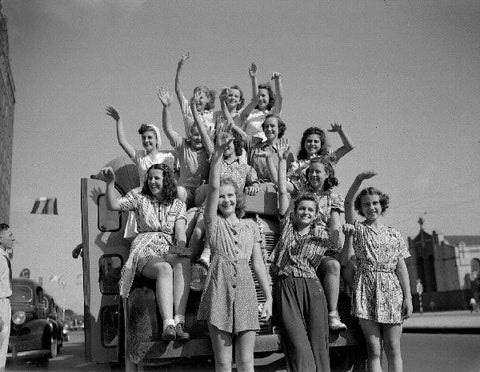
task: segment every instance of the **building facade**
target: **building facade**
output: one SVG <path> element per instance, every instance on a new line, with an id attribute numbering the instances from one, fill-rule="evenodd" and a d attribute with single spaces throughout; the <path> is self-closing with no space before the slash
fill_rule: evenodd
<path id="1" fill-rule="evenodd" d="M 408 239 L 411 258 L 406 261 L 410 277 L 412 293 L 417 293 L 416 285 L 419 281 L 423 285 L 424 295 L 423 304 L 425 308 L 434 307 L 439 310 L 468 308 L 469 298 L 474 297 L 478 303 L 480 280 L 480 235 L 451 235 L 445 236 L 434 231 L 430 234 L 424 231 L 421 220 L 420 232 L 416 237 Z"/>
<path id="2" fill-rule="evenodd" d="M 12 164 L 13 130 L 15 95 L 15 88 L 11 71 L 9 57 L 9 48 L 7 28 L 7 19 L 1 9 L 1 2 L 0 5 L 0 222 L 9 223 L 10 215 L 10 204 L 11 186 Z"/>

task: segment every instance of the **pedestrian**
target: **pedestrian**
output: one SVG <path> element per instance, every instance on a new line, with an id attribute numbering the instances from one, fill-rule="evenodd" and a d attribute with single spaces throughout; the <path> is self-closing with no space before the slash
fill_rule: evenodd
<path id="1" fill-rule="evenodd" d="M 402 237 L 396 229 L 385 225 L 381 221 L 381 217 L 388 207 L 390 197 L 373 187 L 365 188 L 354 198 L 363 180 L 373 177 L 376 173 L 369 170 L 358 175 L 348 191 L 345 200 L 345 219 L 347 223 L 344 227 L 345 243 L 342 253 L 343 262 L 348 261 L 354 254 L 356 258 L 356 270 L 354 280 L 352 302 L 352 314 L 358 318 L 367 346 L 367 369 L 371 372 L 382 371 L 381 362 L 382 344 L 385 350 L 388 362 L 388 370 L 394 372 L 400 372 L 403 368 L 400 345 L 403 320 L 411 316 L 413 309 L 409 278 L 405 260 L 410 254 Z M 361 222 L 354 220 L 354 208 L 365 220 Z"/>
<path id="2" fill-rule="evenodd" d="M 212 251 L 211 262 L 200 304 L 197 319 L 207 321 L 214 354 L 216 371 L 231 371 L 234 351 L 237 371 L 254 371 L 254 362 L 255 331 L 259 329 L 259 310 L 262 319 L 266 320 L 271 316 L 272 306 L 272 297 L 269 286 L 267 274 L 261 250 L 261 236 L 257 223 L 250 219 L 243 219 L 244 209 L 243 193 L 232 178 L 220 178 L 223 153 L 233 140 L 228 132 L 220 131 L 217 136 L 217 142 L 212 158 L 204 216 L 206 231 L 206 240 Z M 250 259 L 255 275 L 266 300 L 260 311 L 259 309 L 253 276 L 249 264 Z"/>
<path id="3" fill-rule="evenodd" d="M 312 192 L 303 193 L 294 200 L 293 206 L 290 206 L 290 200 L 287 188 L 287 160 L 290 152 L 286 141 L 282 138 L 278 143 L 278 183 L 279 215 L 281 219 L 281 233 L 279 241 L 268 261 L 272 263 L 272 274 L 277 277 L 275 288 L 275 308 L 279 316 L 283 347 L 289 371 L 330 371 L 329 350 L 328 308 L 322 284 L 317 276 L 317 272 L 325 252 L 331 245 L 331 236 L 326 228 L 316 223 L 316 219 L 321 215 L 329 215 L 325 217 L 330 221 L 334 214 L 339 215 L 336 209 L 344 206 L 330 206 Z M 315 178 L 321 189 L 328 175 L 322 165 L 321 171 Z"/>
<path id="4" fill-rule="evenodd" d="M 0 223 L 0 257 L 0 283 L 0 371 L 4 371 L 6 362 L 10 332 L 11 316 L 10 297 L 12 294 L 12 276 L 11 265 L 9 255 L 12 249 L 15 240 L 13 234 L 8 225 L 4 223 Z"/>
<path id="5" fill-rule="evenodd" d="M 478 311 L 477 304 L 477 300 L 476 302 L 475 298 L 471 297 L 470 302 L 470 306 L 471 312 L 476 311 Z"/>
<path id="6" fill-rule="evenodd" d="M 115 175 L 111 167 L 103 170 L 103 178 L 106 182 L 106 205 L 109 210 L 126 212 L 134 210 L 139 233 L 132 242 L 128 259 L 122 269 L 120 284 L 120 295 L 127 299 L 135 276 L 143 276 L 156 281 L 156 295 L 159 311 L 163 321 L 163 329 L 161 339 L 165 341 L 175 340 L 180 341 L 187 341 L 190 336 L 185 330 L 185 312 L 189 293 L 190 273 L 190 260 L 185 248 L 186 244 L 185 225 L 186 218 L 185 204 L 177 196 L 177 189 L 173 172 L 167 164 L 153 164 L 147 172 L 146 178 L 142 188 L 136 188 L 130 191 L 123 197 L 117 199 L 115 192 Z"/>

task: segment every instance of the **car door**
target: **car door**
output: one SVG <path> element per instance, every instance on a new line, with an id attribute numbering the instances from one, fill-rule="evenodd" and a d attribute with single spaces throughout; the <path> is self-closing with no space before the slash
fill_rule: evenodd
<path id="1" fill-rule="evenodd" d="M 100 363 L 117 361 L 119 341 L 119 299 L 118 282 L 120 278 L 121 270 L 129 251 L 129 242 L 123 238 L 123 231 L 127 215 L 124 213 L 106 210 L 105 182 L 95 179 L 82 178 L 81 183 L 82 241 L 83 247 L 84 322 L 85 326 L 85 350 L 86 360 Z M 117 197 L 123 196 L 124 192 L 116 186 Z"/>

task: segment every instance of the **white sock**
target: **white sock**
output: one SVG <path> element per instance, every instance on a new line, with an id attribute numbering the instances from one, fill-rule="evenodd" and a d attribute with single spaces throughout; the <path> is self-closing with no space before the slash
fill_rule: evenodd
<path id="1" fill-rule="evenodd" d="M 163 320 L 163 330 L 165 330 L 168 326 L 172 325 L 173 326 L 177 325 L 176 324 L 174 320 L 174 319 L 169 318 L 171 319 L 167 319 Z"/>
<path id="2" fill-rule="evenodd" d="M 184 315 L 180 315 L 178 314 L 174 316 L 174 321 L 176 326 L 178 323 L 182 323 L 185 324 L 185 317 Z"/>

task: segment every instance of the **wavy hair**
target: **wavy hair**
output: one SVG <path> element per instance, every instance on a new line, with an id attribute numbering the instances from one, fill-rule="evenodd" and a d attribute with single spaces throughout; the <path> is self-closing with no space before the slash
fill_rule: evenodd
<path id="1" fill-rule="evenodd" d="M 327 191 L 338 185 L 338 180 L 335 176 L 335 171 L 332 163 L 328 157 L 320 156 L 322 157 L 316 157 L 311 159 L 309 167 L 306 169 L 306 173 L 307 183 L 309 178 L 310 168 L 312 164 L 319 163 L 323 165 L 328 176 L 325 180 L 323 186 L 323 191 Z"/>
<path id="2" fill-rule="evenodd" d="M 144 182 L 141 193 L 152 198 L 155 198 L 151 191 L 148 184 L 148 176 L 151 170 L 161 170 L 163 176 L 162 195 L 166 203 L 171 203 L 178 196 L 177 190 L 177 186 L 173 172 L 173 171 L 168 165 L 164 164 L 153 164 L 148 170 Z"/>
<path id="3" fill-rule="evenodd" d="M 388 209 L 389 205 L 389 198 L 388 194 L 386 194 L 374 187 L 369 187 L 360 191 L 360 192 L 355 199 L 354 203 L 354 207 L 357 212 L 363 217 L 365 217 L 365 216 L 362 211 L 362 206 L 361 199 L 363 196 L 370 195 L 378 195 L 382 211 L 381 214 L 383 215 L 384 212 Z"/>
<path id="4" fill-rule="evenodd" d="M 217 94 L 215 90 L 210 89 L 204 85 L 201 85 L 194 88 L 193 92 L 194 96 L 197 92 L 202 92 L 206 95 L 209 100 L 205 106 L 205 109 L 210 111 L 214 109 L 215 105 L 216 95 Z"/>
<path id="5" fill-rule="evenodd" d="M 320 136 L 321 146 L 320 150 L 317 155 L 322 156 L 327 155 L 327 150 L 325 145 L 326 141 L 326 134 L 321 128 L 317 127 L 308 127 L 303 133 L 301 141 L 301 145 L 297 157 L 298 160 L 304 160 L 308 159 L 308 155 L 305 148 L 305 144 L 306 140 L 309 135 L 316 135 Z"/>
<path id="6" fill-rule="evenodd" d="M 274 106 L 275 105 L 276 97 L 275 93 L 269 83 L 264 83 L 266 84 L 259 84 L 258 86 L 258 90 L 263 89 L 267 90 L 268 92 L 269 97 L 269 101 L 266 107 L 267 110 L 271 110 Z M 259 109 L 259 107 L 257 104 L 256 109 Z"/>
<path id="7" fill-rule="evenodd" d="M 220 187 L 229 185 L 234 187 L 235 191 L 236 199 L 235 213 L 238 218 L 240 218 L 244 217 L 246 204 L 245 203 L 245 196 L 243 192 L 243 190 L 240 190 L 236 182 L 230 177 L 225 177 L 220 179 Z M 217 208 L 217 212 L 218 214 L 218 210 Z"/>
<path id="8" fill-rule="evenodd" d="M 300 202 L 305 200 L 314 202 L 316 207 L 316 211 L 315 213 L 317 214 L 319 210 L 319 207 L 318 202 L 316 196 L 312 193 L 308 192 L 300 194 L 295 200 L 294 203 L 294 211 L 296 214 L 296 211 Z"/>
<path id="9" fill-rule="evenodd" d="M 286 124 L 278 114 L 267 114 L 264 121 L 262 124 L 262 130 L 265 130 L 265 123 L 267 120 L 268 119 L 273 117 L 277 119 L 278 125 L 278 134 L 277 138 L 282 138 L 286 130 Z"/>

